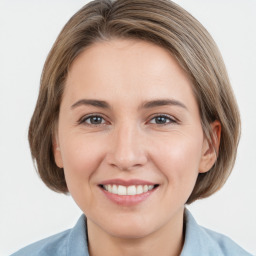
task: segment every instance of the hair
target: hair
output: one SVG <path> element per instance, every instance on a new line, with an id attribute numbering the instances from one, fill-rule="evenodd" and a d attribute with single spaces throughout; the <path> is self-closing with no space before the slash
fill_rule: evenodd
<path id="1" fill-rule="evenodd" d="M 96 42 L 110 40 L 115 38 L 144 40 L 164 48 L 174 56 L 180 65 L 190 77 L 193 84 L 193 91 L 198 104 L 204 134 L 209 141 L 213 145 L 214 136 L 211 127 L 213 121 L 218 120 L 221 124 L 221 138 L 217 160 L 209 172 L 199 174 L 194 189 L 187 202 L 187 205 L 200 198 L 205 198 L 216 192 L 223 186 L 232 170 L 235 161 L 240 134 L 240 117 L 237 105 L 221 55 L 213 39 L 206 30 L 192 15 L 176 4 L 167 0 L 118 0 L 114 1 L 108 0 L 96 0 L 87 4 L 74 15 L 63 28 L 55 42 L 48 56 L 44 66 L 41 78 L 39 95 L 29 128 L 29 140 L 32 157 L 36 164 L 37 171 L 45 184 L 51 189 L 57 192 L 67 193 L 68 191 L 63 169 L 58 167 L 55 163 L 53 151 L 53 138 L 58 120 L 60 106 L 67 76 L 70 66 L 76 57 L 87 47 Z"/>

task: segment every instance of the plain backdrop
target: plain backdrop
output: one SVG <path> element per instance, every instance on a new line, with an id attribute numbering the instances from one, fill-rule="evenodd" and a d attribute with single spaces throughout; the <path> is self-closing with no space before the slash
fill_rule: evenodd
<path id="1" fill-rule="evenodd" d="M 40 181 L 34 169 L 30 154 L 27 138 L 28 125 L 36 102 L 41 71 L 46 57 L 52 45 L 61 29 L 71 16 L 88 1 L 76 0 L 0 0 L 0 255 L 7 255 L 28 244 L 71 227 L 75 224 L 81 212 L 70 196 L 66 196 L 52 192 Z M 240 108 L 242 120 L 242 135 L 236 164 L 234 170 L 224 188 L 208 199 L 201 200 L 189 206 L 197 221 L 202 225 L 227 235 L 251 253 L 256 254 L 256 238 L 255 234 L 256 226 L 256 169 L 255 165 L 256 155 L 256 53 L 256 0 L 176 0 L 176 2 L 193 14 L 209 31 L 217 43 L 223 55 Z"/>

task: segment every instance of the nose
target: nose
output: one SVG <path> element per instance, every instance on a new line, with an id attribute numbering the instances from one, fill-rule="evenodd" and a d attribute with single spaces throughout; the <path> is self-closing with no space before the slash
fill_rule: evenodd
<path id="1" fill-rule="evenodd" d="M 110 148 L 106 157 L 108 164 L 121 170 L 126 170 L 126 171 L 135 169 L 142 166 L 146 164 L 147 160 L 146 147 L 145 143 L 143 143 L 143 135 L 140 130 L 136 125 L 126 124 L 125 123 L 115 128 L 111 137 Z"/>

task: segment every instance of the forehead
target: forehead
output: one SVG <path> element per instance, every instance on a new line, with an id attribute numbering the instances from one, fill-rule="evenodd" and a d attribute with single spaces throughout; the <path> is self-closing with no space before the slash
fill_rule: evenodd
<path id="1" fill-rule="evenodd" d="M 126 40 L 117 39 L 113 40 L 95 43 L 84 50 L 75 60 L 72 64 L 69 71 L 66 83 L 65 94 L 73 101 L 83 96 L 89 98 L 103 98 L 109 100 L 120 97 L 125 93 L 126 98 L 130 97 L 135 100 L 138 98 L 152 98 L 156 97 L 161 98 L 166 97 L 179 98 L 188 101 L 187 97 L 193 97 L 192 87 L 192 83 L 185 71 L 179 66 L 175 58 L 165 49 L 149 42 L 137 40 Z"/>

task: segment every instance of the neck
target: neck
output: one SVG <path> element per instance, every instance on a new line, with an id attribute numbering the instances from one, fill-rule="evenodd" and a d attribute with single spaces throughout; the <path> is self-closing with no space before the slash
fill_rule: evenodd
<path id="1" fill-rule="evenodd" d="M 125 256 L 138 255 L 144 255 L 151 256 L 160 255 L 177 256 L 181 253 L 184 241 L 184 237 L 185 235 L 183 231 L 184 230 L 183 221 L 184 209 L 178 213 L 165 225 L 152 233 L 146 235 L 146 236 L 138 238 L 124 238 L 116 237 L 104 231 L 96 224 L 89 220 L 87 220 L 88 234 L 88 239 L 90 256 L 98 256 L 102 255 L 107 256 L 117 256 L 121 255 Z"/>

